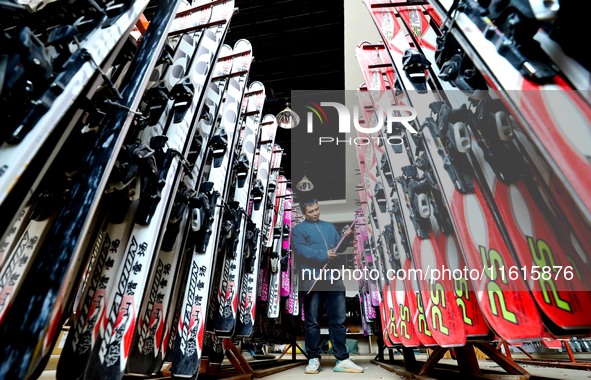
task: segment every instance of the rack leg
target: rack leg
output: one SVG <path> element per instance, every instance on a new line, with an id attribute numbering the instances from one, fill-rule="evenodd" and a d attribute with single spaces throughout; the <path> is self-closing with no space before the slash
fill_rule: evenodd
<path id="1" fill-rule="evenodd" d="M 474 346 L 478 348 L 492 360 L 495 362 L 508 373 L 516 375 L 521 375 L 525 378 L 529 378 L 530 374 L 513 360 L 492 347 L 486 343 L 482 343 L 478 342 L 473 344 Z"/>
<path id="2" fill-rule="evenodd" d="M 413 348 L 405 347 L 402 348 L 402 353 L 403 355 L 405 368 L 409 371 L 413 372 L 417 369 L 418 365 L 416 359 Z"/>
<path id="3" fill-rule="evenodd" d="M 448 350 L 447 348 L 440 347 L 436 347 L 433 351 L 425 363 L 421 368 L 418 373 L 420 375 L 425 375 L 435 367 L 435 366 Z M 406 357 L 405 359 L 405 364 L 406 362 Z"/>
<path id="4" fill-rule="evenodd" d="M 460 372 L 465 374 L 469 376 L 476 376 L 480 375 L 480 368 L 475 353 L 474 348 L 472 344 L 467 344 L 462 347 L 458 347 L 454 348 L 457 356 L 458 367 L 460 368 Z"/>

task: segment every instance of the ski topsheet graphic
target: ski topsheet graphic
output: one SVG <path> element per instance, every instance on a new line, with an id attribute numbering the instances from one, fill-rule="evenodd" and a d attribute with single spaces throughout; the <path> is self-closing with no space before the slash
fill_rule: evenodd
<path id="1" fill-rule="evenodd" d="M 18 217 L 10 228 L 0 244 L 0 270 L 3 266 L 7 256 L 12 250 L 21 235 L 21 234 L 26 226 L 26 224 L 29 219 L 32 207 L 29 205 L 21 210 Z"/>
<path id="2" fill-rule="evenodd" d="M 59 203 L 59 193 L 52 193 L 47 192 L 39 194 L 34 204 L 31 217 L 24 230 L 15 241 L 14 247 L 10 250 L 5 262 L 0 268 L 0 323 L 2 323 L 4 316 L 12 303 L 14 297 L 18 296 L 18 292 L 23 281 L 26 277 L 31 264 L 34 260 L 41 244 L 53 219 L 53 213 Z"/>

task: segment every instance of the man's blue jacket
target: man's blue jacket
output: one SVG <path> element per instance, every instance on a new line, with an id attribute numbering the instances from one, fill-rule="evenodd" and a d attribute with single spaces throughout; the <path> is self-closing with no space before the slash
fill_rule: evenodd
<path id="1" fill-rule="evenodd" d="M 300 291 L 307 291 L 314 281 L 315 276 L 322 276 L 320 270 L 328 261 L 328 256 L 327 251 L 335 247 L 338 243 L 341 237 L 332 223 L 320 220 L 316 222 L 305 220 L 293 227 L 291 238 L 296 257 L 297 264 L 299 269 L 299 287 Z M 318 281 L 313 290 L 344 290 L 345 288 L 341 279 L 335 280 L 331 285 L 329 276 L 327 281 Z M 306 281 L 311 271 L 312 277 L 312 281 Z M 345 250 L 342 246 L 338 251 Z M 327 268 L 332 267 L 328 264 Z M 303 271 L 306 269 L 310 271 Z"/>

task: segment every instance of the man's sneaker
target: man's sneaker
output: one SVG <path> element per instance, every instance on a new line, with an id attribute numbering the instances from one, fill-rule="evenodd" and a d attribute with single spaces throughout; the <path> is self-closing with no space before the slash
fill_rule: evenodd
<path id="1" fill-rule="evenodd" d="M 335 372 L 359 373 L 364 373 L 364 369 L 356 364 L 350 359 L 347 359 L 342 361 L 338 360 L 337 359 L 336 364 L 333 370 Z"/>
<path id="2" fill-rule="evenodd" d="M 308 374 L 317 374 L 319 373 L 320 361 L 318 358 L 311 358 L 313 359 L 309 359 L 309 362 L 305 369 L 305 373 Z"/>

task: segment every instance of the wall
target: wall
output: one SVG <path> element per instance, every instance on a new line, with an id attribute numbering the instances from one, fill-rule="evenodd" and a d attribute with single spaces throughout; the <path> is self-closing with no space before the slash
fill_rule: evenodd
<path id="1" fill-rule="evenodd" d="M 344 51 L 345 71 L 345 90 L 356 91 L 358 86 L 364 82 L 363 77 L 355 56 L 355 49 L 358 43 L 365 41 L 376 42 L 380 41 L 380 37 L 368 11 L 361 0 L 344 0 L 344 31 L 345 47 Z M 359 181 L 359 177 L 356 173 L 358 166 L 355 150 L 353 146 L 349 146 L 346 154 L 347 176 L 347 197 L 346 201 L 340 202 L 321 202 L 323 219 L 332 222 L 351 222 L 354 212 L 358 207 L 356 204 L 357 194 L 355 187 Z"/>

